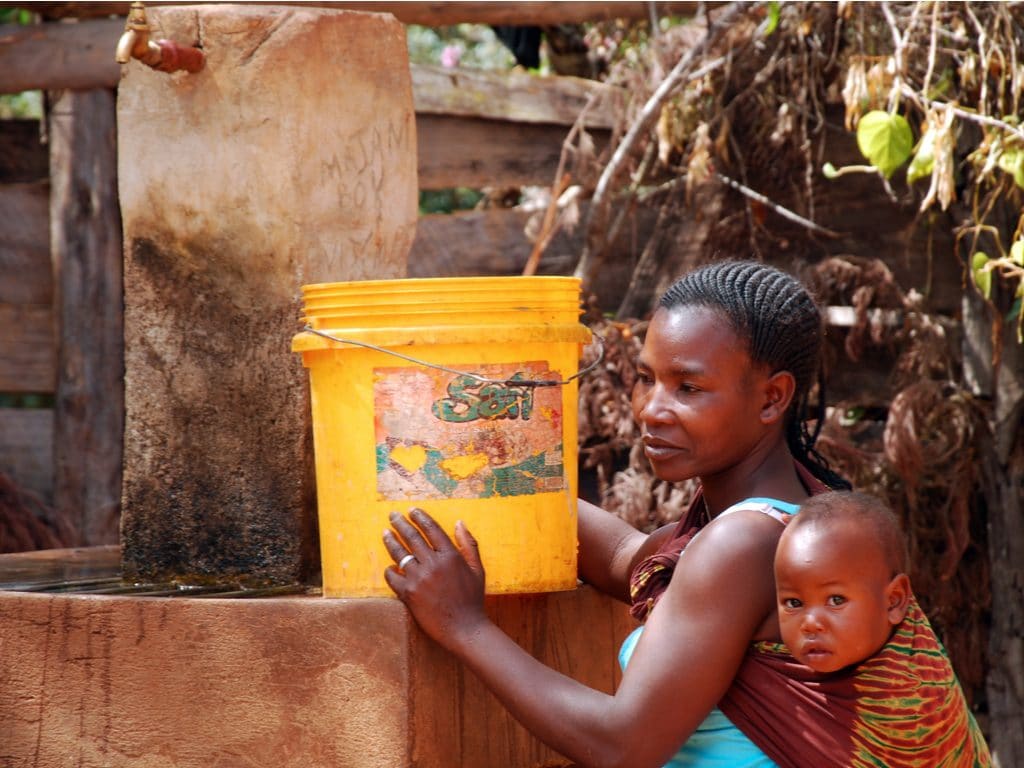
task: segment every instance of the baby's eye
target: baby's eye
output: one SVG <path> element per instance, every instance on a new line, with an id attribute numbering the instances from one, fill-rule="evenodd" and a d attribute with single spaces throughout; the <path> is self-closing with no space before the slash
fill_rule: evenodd
<path id="1" fill-rule="evenodd" d="M 832 595 L 828 598 L 827 603 L 830 606 L 838 606 L 843 604 L 846 602 L 846 598 L 841 595 Z"/>
<path id="2" fill-rule="evenodd" d="M 782 602 L 783 606 L 787 609 L 797 609 L 801 607 L 802 603 L 798 598 L 785 598 Z"/>

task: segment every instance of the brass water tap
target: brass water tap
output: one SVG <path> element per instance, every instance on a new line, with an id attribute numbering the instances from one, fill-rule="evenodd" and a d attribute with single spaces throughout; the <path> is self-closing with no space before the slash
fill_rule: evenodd
<path id="1" fill-rule="evenodd" d="M 117 45 L 115 57 L 118 63 L 125 64 L 133 57 L 151 66 L 157 66 L 162 58 L 160 48 L 155 41 L 150 40 L 150 31 L 143 2 L 132 2 L 126 22 L 125 29 Z"/>
<path id="2" fill-rule="evenodd" d="M 205 56 L 200 49 L 181 45 L 169 40 L 154 41 L 150 39 L 151 30 L 147 19 L 143 2 L 135 0 L 131 5 L 126 21 L 125 29 L 117 44 L 115 58 L 118 63 L 125 64 L 135 58 L 155 69 L 166 72 L 173 72 L 181 69 L 191 72 L 198 72 L 204 66 Z"/>

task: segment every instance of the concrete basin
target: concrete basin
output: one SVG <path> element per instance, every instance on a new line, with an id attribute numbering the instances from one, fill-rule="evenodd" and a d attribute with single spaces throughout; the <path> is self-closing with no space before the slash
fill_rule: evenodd
<path id="1" fill-rule="evenodd" d="M 309 595 L 252 599 L 135 597 L 0 590 L 0 766 L 156 768 L 262 766 L 269 768 L 400 768 L 405 767 L 523 768 L 568 765 L 567 761 L 531 738 L 471 675 L 419 631 L 400 602 L 390 599 L 330 599 Z M 585 586 L 569 592 L 489 598 L 488 611 L 525 649 L 575 678 L 610 692 L 618 682 L 616 648 L 633 626 L 624 606 Z M 82 578 L 82 571 L 70 565 L 83 551 L 0 556 L 0 582 L 46 560 L 66 578 Z"/>

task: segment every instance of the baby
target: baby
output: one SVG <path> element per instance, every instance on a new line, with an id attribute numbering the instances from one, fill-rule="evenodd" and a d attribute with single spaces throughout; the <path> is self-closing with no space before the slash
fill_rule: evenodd
<path id="1" fill-rule="evenodd" d="M 876 654 L 889 640 L 895 627 L 905 618 L 912 595 L 906 568 L 907 555 L 903 535 L 895 515 L 877 497 L 855 492 L 831 492 L 811 497 L 790 521 L 779 542 L 774 563 L 781 637 L 795 659 L 818 672 L 829 673 L 854 665 Z"/>
<path id="2" fill-rule="evenodd" d="M 906 546 L 896 517 L 880 499 L 858 492 L 828 492 L 811 497 L 787 523 L 776 550 L 775 567 L 780 632 L 786 648 L 781 652 L 768 643 L 751 656 L 761 674 L 760 690 L 799 687 L 801 694 L 787 711 L 787 718 L 806 745 L 790 748 L 816 751 L 818 765 L 941 766 L 991 766 L 991 755 L 945 652 L 913 596 L 908 576 Z M 769 755 L 781 764 L 787 764 L 785 749 Z M 765 715 L 765 723 L 777 723 L 777 709 Z"/>

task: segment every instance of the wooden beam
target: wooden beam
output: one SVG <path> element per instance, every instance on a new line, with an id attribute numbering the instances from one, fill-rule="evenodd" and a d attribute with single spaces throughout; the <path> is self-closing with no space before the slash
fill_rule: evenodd
<path id="1" fill-rule="evenodd" d="M 54 505 L 60 515 L 73 523 L 81 546 L 117 543 L 121 494 L 122 437 L 124 425 L 122 243 L 118 196 L 115 98 L 113 90 L 66 91 L 55 100 L 50 111 L 51 243 L 56 281 L 54 306 L 60 334 L 55 410 L 54 465 L 55 478 Z"/>
<path id="2" fill-rule="evenodd" d="M 0 184 L 23 182 L 34 182 L 48 179 L 49 171 L 47 150 L 41 139 L 40 121 L 36 119 L 10 119 L 0 121 Z"/>
<path id="3" fill-rule="evenodd" d="M 490 208 L 490 209 L 421 216 L 417 225 L 416 236 L 409 255 L 408 278 L 511 275 L 521 274 L 531 252 L 532 244 L 524 232 L 531 214 L 518 208 Z M 541 262 L 539 274 L 571 274 L 576 262 L 579 239 L 563 236 L 559 236 Z"/>
<path id="4" fill-rule="evenodd" d="M 541 77 L 514 71 L 455 70 L 431 66 L 411 65 L 416 114 L 435 114 L 485 118 L 526 123 L 548 123 L 569 126 L 575 122 L 586 107 L 585 126 L 611 129 L 614 125 L 617 109 L 624 101 L 624 94 L 621 89 L 595 81 L 572 77 Z"/>
<path id="5" fill-rule="evenodd" d="M 620 89 L 599 82 L 570 77 L 541 77 L 519 72 L 490 72 L 479 70 L 449 70 L 438 67 L 411 65 L 416 112 L 421 113 L 455 115 L 521 122 L 571 125 L 589 103 L 585 123 L 591 127 L 610 128 L 623 95 Z M 122 29 L 122 22 L 116 19 L 84 21 L 72 24 L 47 24 L 30 27 L 0 26 L 0 92 L 13 93 L 34 89 L 48 90 L 114 88 L 120 80 L 120 66 L 114 61 L 113 52 Z"/>
<path id="6" fill-rule="evenodd" d="M 421 216 L 417 225 L 416 236 L 407 261 L 409 278 L 521 274 L 534 246 L 526 232 L 531 215 L 543 216 L 543 211 L 532 213 L 521 208 L 491 208 L 487 209 Z M 639 207 L 627 215 L 627 221 L 612 246 L 612 257 L 592 288 L 600 307 L 617 307 L 628 284 L 638 253 L 646 242 L 657 219 L 657 208 Z M 538 275 L 571 275 L 582 247 L 582 230 L 577 227 L 571 231 L 560 229 L 550 242 L 540 261 Z M 579 215 L 584 218 L 587 208 L 584 202 Z"/>
<path id="7" fill-rule="evenodd" d="M 552 184 L 556 172 L 563 142 L 568 132 L 567 126 L 540 124 L 514 123 L 503 121 L 433 115 L 417 115 L 418 170 L 420 189 L 439 189 L 460 186 L 480 188 L 484 187 Z M 595 131 L 593 135 L 599 150 L 609 139 L 609 131 Z"/>
<path id="8" fill-rule="evenodd" d="M 49 208 L 49 181 L 38 181 L 33 183 L 0 184 L 0 216 L 3 220 L 0 230 L 0 289 L 0 303 L 15 305 L 51 305 L 53 280 L 50 253 Z"/>
<path id="9" fill-rule="evenodd" d="M 15 393 L 53 393 L 55 384 L 55 350 L 52 309 L 47 305 L 0 304 L 0 392 Z"/>
<path id="10" fill-rule="evenodd" d="M 649 19 L 652 4 L 659 16 L 693 16 L 701 3 L 695 2 L 503 2 L 499 0 L 491 2 L 302 2 L 304 6 L 327 9 L 390 13 L 403 23 L 427 26 L 446 26 L 462 23 L 497 25 L 531 25 L 540 26 L 614 19 Z M 77 18 L 92 18 L 115 15 L 126 16 L 130 2 L 43 2 L 31 4 L 30 9 L 48 19 Z M 191 4 L 175 2 L 146 2 L 147 6 Z M 0 6 L 24 7 L 26 3 L 4 2 Z M 706 3 L 713 7 L 723 3 Z"/>
<path id="11" fill-rule="evenodd" d="M 0 408 L 0 472 L 12 479 L 19 487 L 27 489 L 37 494 L 49 505 L 53 500 L 53 411 L 49 409 Z"/>
<path id="12" fill-rule="evenodd" d="M 27 90 L 41 89 L 46 90 L 109 88 L 115 87 L 120 79 L 120 67 L 114 59 L 114 51 L 124 25 L 123 20 L 106 19 L 76 23 L 27 26 L 9 25 L 0 26 L 0 93 L 16 93 Z"/>

